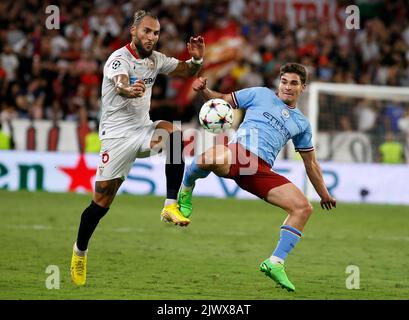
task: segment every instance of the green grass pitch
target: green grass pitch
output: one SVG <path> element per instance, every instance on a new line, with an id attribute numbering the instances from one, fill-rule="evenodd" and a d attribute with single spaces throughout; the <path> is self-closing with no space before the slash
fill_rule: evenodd
<path id="1" fill-rule="evenodd" d="M 285 217 L 284 211 L 258 200 L 219 199 L 199 197 L 195 198 L 191 225 L 185 229 L 160 222 L 160 213 L 163 203 L 162 197 L 121 195 L 116 198 L 107 216 L 102 220 L 90 242 L 88 261 L 88 281 L 86 287 L 76 287 L 71 283 L 69 269 L 72 248 L 81 214 L 90 201 L 92 195 L 0 191 L 0 289 L 0 299 L 234 299 L 281 299 L 407 299 L 409 295 L 409 207 L 338 203 L 338 208 L 328 213 L 314 203 L 314 213 L 304 231 L 304 236 L 286 260 L 287 274 L 298 290 L 293 294 L 279 288 L 258 270 L 259 263 L 271 254 L 279 237 L 279 228 Z M 60 269 L 60 289 L 46 289 L 46 267 L 54 264 Z M 346 281 L 350 274 L 345 272 L 350 264 L 359 267 L 360 289 L 346 289 Z"/>

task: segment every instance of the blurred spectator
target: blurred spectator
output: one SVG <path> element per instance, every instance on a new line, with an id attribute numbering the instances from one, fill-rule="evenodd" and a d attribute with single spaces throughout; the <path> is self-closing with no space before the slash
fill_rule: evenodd
<path id="1" fill-rule="evenodd" d="M 25 38 L 24 32 L 21 30 L 19 28 L 15 22 L 11 20 L 7 30 L 7 41 L 6 45 L 7 45 L 12 48 L 14 47 L 14 45 Z"/>
<path id="2" fill-rule="evenodd" d="M 373 105 L 377 102 L 372 100 L 367 99 L 363 99 L 358 102 L 358 103 L 355 110 L 355 114 L 357 121 L 357 127 L 358 131 L 363 132 L 367 132 L 371 131 L 374 127 L 376 123 L 377 115 L 377 113 L 373 106 Z"/>
<path id="3" fill-rule="evenodd" d="M 99 153 L 101 147 L 101 143 L 99 138 L 98 129 L 99 128 L 96 128 L 94 129 L 85 135 L 85 152 L 88 153 Z"/>
<path id="4" fill-rule="evenodd" d="M 89 94 L 87 102 L 87 106 L 88 120 L 94 121 L 95 123 L 99 122 L 101 101 L 99 87 L 93 87 L 89 90 Z"/>
<path id="5" fill-rule="evenodd" d="M 5 94 L 6 86 L 8 82 L 7 81 L 6 76 L 6 72 L 2 67 L 0 64 L 0 97 L 3 97 Z"/>
<path id="6" fill-rule="evenodd" d="M 16 75 L 17 69 L 19 65 L 19 61 L 17 55 L 13 52 L 12 47 L 8 45 L 4 47 L 3 52 L 0 56 L 0 64 L 1 68 L 5 71 L 5 77 L 6 81 L 11 82 L 15 81 L 16 79 Z"/>
<path id="7" fill-rule="evenodd" d="M 63 53 L 67 51 L 70 47 L 70 44 L 67 38 L 60 34 L 59 30 L 54 29 L 49 31 L 50 41 L 49 39 L 50 49 L 50 59 L 54 59 L 58 57 Z"/>
<path id="8" fill-rule="evenodd" d="M 114 38 L 118 36 L 121 30 L 117 22 L 113 16 L 109 14 L 107 10 L 102 7 L 97 8 L 96 13 L 89 18 L 89 27 L 91 32 L 93 31 L 97 33 L 99 37 L 103 38 L 103 39 L 107 37 Z"/>
<path id="9" fill-rule="evenodd" d="M 83 21 L 83 17 L 80 17 L 73 20 L 72 23 L 68 24 L 64 29 L 64 33 L 66 38 L 83 38 L 85 34 L 84 30 L 84 26 L 85 22 Z"/>
<path id="10" fill-rule="evenodd" d="M 332 115 L 334 116 L 338 119 L 337 130 L 344 131 L 352 131 L 356 128 L 355 124 L 355 120 L 356 120 L 353 116 L 353 112 L 355 104 L 350 98 L 342 96 L 336 96 L 337 106 L 336 110 L 334 111 L 339 114 Z"/>
<path id="11" fill-rule="evenodd" d="M 398 121 L 398 125 L 397 123 L 399 129 L 404 135 L 408 140 L 409 138 L 409 104 L 407 104 L 403 115 Z"/>
<path id="12" fill-rule="evenodd" d="M 3 131 L 2 128 L 1 121 L 0 124 L 0 150 L 7 150 L 11 149 L 11 140 L 10 136 Z"/>
<path id="13" fill-rule="evenodd" d="M 169 78 L 159 73 L 155 82 L 155 85 L 152 90 L 152 96 L 151 105 L 150 116 L 153 121 L 160 120 L 160 119 L 169 121 L 180 120 L 177 107 L 175 101 L 170 97 L 170 93 L 168 92 Z"/>
<path id="14" fill-rule="evenodd" d="M 159 16 L 162 28 L 159 47 L 162 52 L 185 59 L 186 42 L 190 36 L 219 30 L 229 24 L 235 25 L 243 40 L 239 53 L 212 82 L 217 90 L 221 88 L 236 90 L 248 86 L 266 85 L 273 87 L 281 64 L 288 61 L 296 61 L 306 65 L 310 73 L 310 81 L 317 81 L 402 86 L 409 86 L 409 2 L 404 0 L 392 1 L 360 1 L 356 3 L 362 8 L 361 30 L 340 32 L 333 28 L 332 22 L 313 15 L 293 25 L 285 14 L 275 16 L 265 10 L 273 2 L 253 0 L 225 0 L 216 2 L 193 0 L 168 0 L 164 1 L 148 0 L 99 0 L 79 2 L 72 0 L 57 0 L 53 3 L 61 8 L 61 30 L 49 30 L 43 27 L 46 16 L 42 1 L 20 1 L 2 0 L 0 4 L 0 99 L 3 117 L 14 117 L 17 113 L 19 117 L 42 119 L 67 119 L 79 121 L 81 109 L 87 111 L 89 120 L 97 120 L 100 105 L 99 98 L 102 69 L 109 54 L 129 41 L 129 28 L 133 13 L 140 8 L 148 8 Z M 373 123 L 374 111 L 371 106 L 354 106 L 352 101 L 346 104 L 341 101 L 343 111 L 334 111 L 333 98 L 323 98 L 325 104 L 321 109 L 319 124 L 325 130 L 368 130 Z M 195 114 L 193 101 L 186 107 L 176 106 L 174 90 L 179 90 L 179 80 L 171 79 L 164 88 L 157 80 L 154 89 L 155 96 L 152 102 L 152 116 L 165 113 L 166 117 L 190 121 Z M 388 129 L 398 133 L 397 123 L 402 115 L 395 115 L 401 111 L 400 107 L 387 106 L 379 121 Z M 37 79 L 45 79 L 45 83 L 35 84 Z M 350 117 L 358 113 L 357 123 Z M 340 118 L 333 120 L 337 112 Z M 376 121 L 375 128 L 380 127 Z"/>
<path id="15" fill-rule="evenodd" d="M 246 75 L 241 78 L 238 82 L 241 87 L 252 87 L 263 86 L 264 82 L 264 81 L 261 74 L 257 71 L 257 66 L 254 64 L 249 64 L 249 69 Z"/>
<path id="16" fill-rule="evenodd" d="M 389 101 L 391 102 L 387 102 L 384 111 L 384 116 L 385 126 L 386 130 L 391 131 L 395 134 L 399 132 L 398 123 L 398 122 L 403 115 L 404 114 L 404 110 L 402 104 L 397 101 Z"/>
<path id="17" fill-rule="evenodd" d="M 239 21 L 243 18 L 244 12 L 246 8 L 246 4 L 245 0 L 229 0 L 229 15 Z M 408 37 L 409 39 L 409 34 Z"/>
<path id="18" fill-rule="evenodd" d="M 386 164 L 397 164 L 405 162 L 405 156 L 403 144 L 395 140 L 395 135 L 391 132 L 387 132 L 385 136 L 385 141 L 380 145 L 378 149 L 379 153 L 379 161 Z"/>
<path id="19" fill-rule="evenodd" d="M 54 122 L 56 122 L 60 120 L 63 120 L 64 115 L 59 101 L 58 100 L 54 100 L 52 103 L 51 107 L 47 108 L 45 112 L 45 114 L 46 118 L 51 120 Z"/>
<path id="20" fill-rule="evenodd" d="M 16 110 L 13 106 L 5 104 L 2 104 L 0 108 L 0 124 L 4 122 L 7 122 L 13 119 L 14 119 L 18 118 L 18 114 Z"/>
<path id="21" fill-rule="evenodd" d="M 16 98 L 17 110 L 19 117 L 23 118 L 36 119 L 43 119 L 43 114 L 45 95 L 44 89 L 42 85 L 43 80 L 39 79 L 34 79 L 28 84 L 27 88 L 23 88 L 17 93 Z"/>

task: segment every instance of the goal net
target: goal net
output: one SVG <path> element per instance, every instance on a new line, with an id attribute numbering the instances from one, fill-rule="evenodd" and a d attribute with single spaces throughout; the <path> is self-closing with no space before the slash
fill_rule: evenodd
<path id="1" fill-rule="evenodd" d="M 388 139 L 400 142 L 404 146 L 408 146 L 409 129 L 407 123 L 409 119 L 409 88 L 399 87 L 312 82 L 309 87 L 306 113 L 312 125 L 314 143 L 317 148 L 318 158 L 322 160 L 342 162 L 383 162 L 379 155 L 379 145 Z"/>
<path id="2" fill-rule="evenodd" d="M 313 133 L 313 142 L 316 149 L 318 160 L 342 163 L 409 163 L 409 88 L 400 87 L 347 84 L 312 82 L 309 87 L 305 97 L 301 102 L 300 108 L 310 120 Z M 402 157 L 395 153 L 399 151 L 383 148 L 386 142 L 400 145 L 402 152 Z M 307 195 L 311 198 L 313 189 L 310 183 L 306 188 Z M 293 155 L 293 160 L 298 156 Z"/>

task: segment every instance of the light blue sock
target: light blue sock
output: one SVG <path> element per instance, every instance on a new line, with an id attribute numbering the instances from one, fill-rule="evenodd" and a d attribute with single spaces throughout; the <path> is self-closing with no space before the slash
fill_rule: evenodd
<path id="1" fill-rule="evenodd" d="M 300 231 L 293 227 L 287 225 L 283 225 L 281 226 L 280 235 L 280 239 L 272 255 L 273 256 L 277 257 L 283 260 L 285 260 L 288 255 L 293 248 L 294 248 L 296 244 L 300 239 L 302 235 Z"/>
<path id="2" fill-rule="evenodd" d="M 186 168 L 184 177 L 183 181 L 183 185 L 187 187 L 193 187 L 197 179 L 207 177 L 210 173 L 210 171 L 199 168 L 196 162 L 196 157 L 191 164 Z"/>

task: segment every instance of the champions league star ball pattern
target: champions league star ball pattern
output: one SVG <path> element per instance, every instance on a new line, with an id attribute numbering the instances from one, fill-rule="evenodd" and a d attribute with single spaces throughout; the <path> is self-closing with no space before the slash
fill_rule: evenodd
<path id="1" fill-rule="evenodd" d="M 222 99 L 211 99 L 204 103 L 201 108 L 199 115 L 199 121 L 202 127 L 209 132 L 218 134 L 223 132 L 231 128 L 233 123 L 233 109 L 229 103 Z"/>

